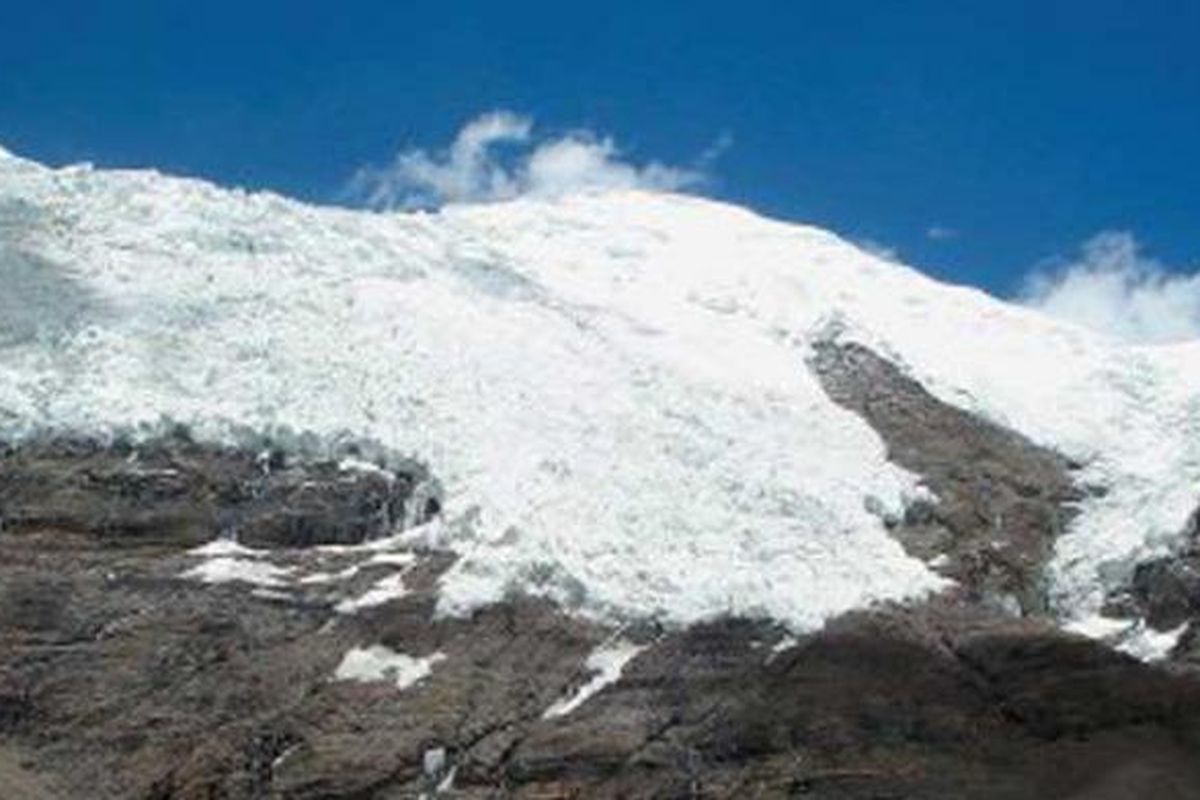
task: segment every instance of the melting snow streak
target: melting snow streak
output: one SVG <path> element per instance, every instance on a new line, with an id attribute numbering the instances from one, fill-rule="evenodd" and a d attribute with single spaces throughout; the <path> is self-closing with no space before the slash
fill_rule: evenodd
<path id="1" fill-rule="evenodd" d="M 589 672 L 595 673 L 591 679 L 572 694 L 557 701 L 544 712 L 543 718 L 548 719 L 568 715 L 606 687 L 618 681 L 626 665 L 646 648 L 623 641 L 619 641 L 599 647 L 591 653 L 586 662 L 586 666 Z"/>

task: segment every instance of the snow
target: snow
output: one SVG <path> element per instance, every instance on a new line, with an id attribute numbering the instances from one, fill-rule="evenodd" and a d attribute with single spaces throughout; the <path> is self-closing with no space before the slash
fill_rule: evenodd
<path id="1" fill-rule="evenodd" d="M 334 608 L 340 613 L 352 614 L 405 596 L 408 592 L 402 574 L 416 563 L 416 555 L 410 552 L 397 552 L 390 549 L 402 543 L 402 538 L 394 536 L 357 545 L 336 547 L 336 556 L 344 562 L 347 558 L 354 562 L 334 572 L 319 570 L 297 575 L 299 567 L 274 565 L 265 559 L 277 554 L 294 557 L 297 551 L 270 551 L 248 548 L 229 538 L 219 538 L 188 551 L 189 556 L 204 559 L 201 563 L 183 572 L 183 577 L 207 583 L 244 583 L 259 587 L 252 594 L 268 599 L 287 599 L 287 595 L 276 590 L 296 586 L 318 586 L 349 581 L 366 568 L 384 566 L 402 570 L 377 580 L 363 595 L 341 600 Z M 326 555 L 330 548 L 318 548 L 315 552 L 318 557 Z"/>
<path id="2" fill-rule="evenodd" d="M 257 588 L 250 592 L 251 596 L 270 601 L 285 602 L 291 601 L 293 598 L 287 591 L 283 590 L 264 588 Z"/>
<path id="3" fill-rule="evenodd" d="M 429 677 L 435 664 L 445 659 L 445 655 L 440 652 L 421 657 L 415 657 L 393 651 L 383 645 L 375 645 L 364 648 L 354 648 L 347 652 L 335 671 L 334 680 L 368 682 L 390 680 L 402 691 Z"/>
<path id="4" fill-rule="evenodd" d="M 415 554 L 404 552 L 382 552 L 371 555 L 366 562 L 367 565 L 384 565 L 408 567 L 415 563 L 416 559 Z"/>
<path id="5" fill-rule="evenodd" d="M 403 580 L 403 573 L 396 573 L 383 578 L 378 581 L 366 592 L 360 596 L 343 600 L 335 606 L 335 610 L 343 614 L 353 614 L 364 609 L 375 607 L 405 596 L 408 592 Z"/>
<path id="6" fill-rule="evenodd" d="M 1144 620 L 1130 619 L 1118 619 L 1095 615 L 1090 617 L 1069 622 L 1064 626 L 1066 630 L 1107 643 L 1119 650 L 1147 662 L 1159 661 L 1168 657 L 1188 628 L 1188 622 L 1168 631 L 1158 631 L 1148 625 Z"/>
<path id="7" fill-rule="evenodd" d="M 1166 659 L 1189 627 L 1189 623 L 1185 622 L 1176 628 L 1168 631 L 1157 631 L 1144 624 L 1140 624 L 1131 636 L 1122 641 L 1117 645 L 1118 649 L 1144 661 L 1152 662 Z"/>
<path id="8" fill-rule="evenodd" d="M 776 618 L 800 634 L 834 615 L 878 601 L 919 598 L 947 584 L 926 565 L 906 555 L 866 505 L 896 513 L 922 490 L 914 476 L 887 462 L 881 440 L 860 419 L 830 402 L 804 363 L 816 338 L 831 337 L 873 346 L 947 402 L 985 415 L 1087 464 L 1081 479 L 1110 490 L 1087 500 L 1056 552 L 1051 576 L 1057 610 L 1065 619 L 1089 617 L 1138 560 L 1168 551 L 1195 505 L 1200 472 L 1200 343 L 1135 348 L 874 257 L 822 230 L 767 220 L 742 209 L 696 198 L 626 191 L 448 208 L 439 213 L 379 214 L 310 207 L 269 194 L 234 191 L 148 172 L 48 168 L 12 157 L 0 161 L 0 270 L 17 257 L 26 279 L 9 288 L 17 302 L 38 307 L 32 335 L 0 340 L 0 437 L 19 437 L 45 426 L 153 432 L 167 420 L 187 423 L 197 436 L 235 440 L 245 431 L 310 432 L 332 440 L 347 431 L 425 461 L 444 487 L 444 524 L 422 530 L 463 555 L 443 579 L 440 609 L 461 614 L 521 586 L 597 617 L 653 616 L 678 624 L 731 612 Z"/>
<path id="9" fill-rule="evenodd" d="M 373 474 L 381 476 L 390 481 L 395 479 L 395 473 L 377 464 L 360 459 L 347 457 L 340 460 L 338 465 L 341 472 L 356 472 Z"/>
<path id="10" fill-rule="evenodd" d="M 438 747 L 425 750 L 422 761 L 423 765 L 423 771 L 426 777 L 435 778 L 439 776 L 444 772 L 447 762 L 447 753 L 445 747 Z"/>
<path id="11" fill-rule="evenodd" d="M 941 553 L 929 559 L 926 563 L 932 569 L 939 570 L 949 566 L 951 563 L 951 559 L 949 555 L 945 553 Z"/>
<path id="12" fill-rule="evenodd" d="M 451 765 L 447 770 L 448 756 L 446 749 L 442 747 L 426 749 L 423 755 L 423 773 L 427 779 L 436 780 L 435 794 L 440 794 L 452 790 L 457 771 L 457 765 Z M 428 797 L 422 793 L 421 797 Z"/>
<path id="13" fill-rule="evenodd" d="M 570 695 L 555 702 L 543 714 L 544 720 L 568 715 L 580 707 L 589 699 L 606 687 L 618 681 L 626 665 L 647 647 L 617 640 L 606 644 L 591 652 L 585 665 L 588 671 L 594 673 L 592 678 Z"/>
<path id="14" fill-rule="evenodd" d="M 343 556 L 349 555 L 360 559 L 358 563 L 351 564 L 336 572 L 316 571 L 300 578 L 300 583 L 312 585 L 333 583 L 346 581 L 354 577 L 366 567 L 381 565 L 408 568 L 416 563 L 416 555 L 408 552 L 377 552 L 380 540 L 373 540 L 362 545 L 348 546 L 337 546 L 336 552 Z M 342 605 L 350 611 L 382 603 L 406 593 L 401 577 L 397 575 L 382 579 L 366 596 L 354 601 L 348 601 Z"/>
<path id="15" fill-rule="evenodd" d="M 344 555 L 355 555 L 377 553 L 386 557 L 390 555 L 409 560 L 415 558 L 410 554 L 392 552 L 400 548 L 418 546 L 431 546 L 432 542 L 441 541 L 440 534 L 442 524 L 440 518 L 435 517 L 425 523 L 402 529 L 391 535 L 362 542 L 358 544 L 321 545 L 315 549 L 323 554 Z"/>
<path id="16" fill-rule="evenodd" d="M 288 585 L 292 578 L 293 568 L 275 565 L 265 560 L 269 555 L 268 551 L 249 548 L 228 537 L 221 537 L 187 551 L 187 555 L 203 559 L 200 563 L 182 572 L 181 577 L 209 584 L 240 583 L 258 587 L 252 594 L 265 599 L 287 599 L 287 595 L 276 590 Z"/>
<path id="17" fill-rule="evenodd" d="M 1064 625 L 1064 630 L 1089 638 L 1104 641 L 1114 641 L 1126 634 L 1136 625 L 1136 620 L 1111 618 L 1100 615 L 1093 615 L 1088 617 L 1068 622 Z"/>
<path id="18" fill-rule="evenodd" d="M 793 636 L 789 635 L 785 635 L 773 644 L 769 649 L 765 658 L 765 663 L 769 664 L 775 661 L 779 656 L 797 646 L 800 640 Z"/>
<path id="19" fill-rule="evenodd" d="M 273 588 L 284 586 L 290 569 L 256 560 L 238 558 L 219 557 L 209 559 L 182 573 L 183 577 L 209 584 L 234 583 L 245 583 L 260 587 Z"/>
<path id="20" fill-rule="evenodd" d="M 794 647 L 799 643 L 799 640 L 792 636 L 784 636 L 771 647 L 770 653 L 773 655 L 777 655 Z"/>
<path id="21" fill-rule="evenodd" d="M 219 538 L 188 551 L 189 555 L 207 558 L 223 557 L 246 558 L 257 558 L 266 554 L 262 551 L 252 549 L 244 546 L 229 538 Z"/>
<path id="22" fill-rule="evenodd" d="M 354 564 L 333 573 L 321 571 L 311 573 L 300 578 L 299 583 L 307 585 L 317 585 L 343 581 L 348 580 L 356 575 L 361 570 L 362 565 L 358 564 Z"/>

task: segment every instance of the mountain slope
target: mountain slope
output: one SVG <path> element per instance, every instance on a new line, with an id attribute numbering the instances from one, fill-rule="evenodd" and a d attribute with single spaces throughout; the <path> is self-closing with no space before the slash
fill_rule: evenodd
<path id="1" fill-rule="evenodd" d="M 860 343 L 891 360 L 938 399 L 1011 428 L 1081 464 L 1080 483 L 1092 487 L 1050 561 L 1051 590 L 1060 616 L 1085 626 L 1140 561 L 1166 552 L 1185 530 L 1200 477 L 1200 344 L 1132 348 L 874 257 L 823 231 L 770 221 L 719 203 L 670 195 L 615 193 L 448 209 L 436 214 L 390 215 L 311 208 L 268 194 L 247 194 L 146 172 L 52 169 L 0 155 L 0 263 L 10 289 L 0 304 L 0 435 L 19 439 L 44 426 L 86 431 L 157 430 L 164 416 L 206 437 L 236 440 L 255 432 L 311 432 L 324 442 L 363 436 L 426 463 L 443 487 L 443 521 L 414 530 L 412 540 L 451 548 L 463 556 L 442 580 L 442 610 L 466 610 L 496 600 L 515 584 L 602 618 L 655 617 L 683 623 L 727 613 L 774 616 L 801 632 L 868 602 L 922 597 L 947 585 L 946 579 L 899 547 L 884 522 L 930 494 L 915 475 L 888 461 L 884 443 L 862 419 L 832 401 L 806 364 L 820 343 Z"/>
<path id="2" fill-rule="evenodd" d="M 923 800 L 1146 797 L 1191 800 L 1200 794 L 1200 638 L 1184 639 L 1165 662 L 1148 664 L 1054 627 L 1034 609 L 1023 619 L 987 601 L 993 587 L 1036 600 L 1038 553 L 1020 545 L 1048 532 L 1031 511 L 1064 498 L 1060 457 L 935 400 L 865 350 L 848 347 L 839 363 L 816 365 L 841 401 L 855 403 L 854 375 L 873 380 L 865 399 L 889 449 L 937 487 L 938 503 L 891 528 L 905 543 L 931 544 L 927 530 L 945 524 L 954 534 L 946 566 L 964 586 L 927 601 L 842 614 L 815 632 L 797 635 L 772 622 L 727 616 L 686 626 L 596 624 L 520 592 L 461 616 L 435 616 L 439 579 L 456 557 L 385 535 L 420 483 L 420 471 L 387 473 L 342 461 L 196 442 L 182 435 L 114 443 L 37 437 L 0 453 L 0 786 L 51 798 L 298 800 L 302 798 L 502 798 L 823 797 L 868 800 L 896 796 Z M 230 523 L 251 547 L 212 535 Z M 1005 516 L 999 532 L 989 522 L 997 509 Z"/>

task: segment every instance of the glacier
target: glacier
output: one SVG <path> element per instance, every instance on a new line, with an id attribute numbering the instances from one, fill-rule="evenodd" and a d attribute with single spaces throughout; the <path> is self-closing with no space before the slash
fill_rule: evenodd
<path id="1" fill-rule="evenodd" d="M 48 168 L 0 151 L 0 437 L 15 440 L 50 428 L 105 434 L 185 424 L 198 436 L 234 441 L 247 431 L 369 437 L 426 463 L 444 486 L 443 519 L 410 533 L 411 541 L 451 548 L 462 556 L 442 580 L 441 610 L 460 614 L 518 589 L 547 595 L 584 614 L 617 620 L 650 616 L 678 624 L 728 613 L 772 617 L 801 632 L 835 615 L 876 602 L 920 598 L 947 585 L 929 566 L 905 554 L 880 520 L 925 491 L 915 476 L 888 462 L 880 438 L 859 418 L 831 402 L 804 364 L 814 342 L 829 338 L 865 344 L 891 360 L 942 400 L 1005 425 L 1082 463 L 1081 480 L 1108 490 L 1090 497 L 1058 545 L 1050 570 L 1056 611 L 1066 621 L 1088 620 L 1136 562 L 1170 550 L 1200 496 L 1200 342 L 1134 347 L 871 255 L 830 233 L 692 196 L 622 190 L 444 208 L 438 212 L 380 213 L 321 207 L 146 171 Z"/>

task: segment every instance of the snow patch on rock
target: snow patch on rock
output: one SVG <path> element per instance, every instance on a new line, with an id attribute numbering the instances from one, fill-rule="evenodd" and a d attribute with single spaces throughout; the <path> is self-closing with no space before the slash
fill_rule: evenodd
<path id="1" fill-rule="evenodd" d="M 230 538 L 218 538 L 188 551 L 188 555 L 205 558 L 214 558 L 223 557 L 247 559 L 259 558 L 266 555 L 266 551 L 253 549 L 242 545 Z"/>
<path id="2" fill-rule="evenodd" d="M 1167 631 L 1157 631 L 1142 622 L 1130 634 L 1117 644 L 1116 648 L 1143 661 L 1154 662 L 1166 659 L 1176 647 L 1180 639 L 1189 627 L 1189 623 L 1184 623 L 1174 629 Z"/>
<path id="3" fill-rule="evenodd" d="M 209 584 L 242 583 L 265 588 L 278 588 L 287 584 L 291 569 L 274 565 L 260 560 L 241 558 L 218 557 L 209 559 L 182 573 L 183 577 Z"/>
<path id="4" fill-rule="evenodd" d="M 571 694 L 555 702 L 543 714 L 543 719 L 549 719 L 565 716 L 573 712 L 606 687 L 618 681 L 626 665 L 647 648 L 643 645 L 637 645 L 620 640 L 604 644 L 592 652 L 585 663 L 587 671 L 594 674 L 590 680 Z"/>
<path id="5" fill-rule="evenodd" d="M 334 673 L 334 679 L 340 681 L 372 682 L 377 681 L 393 681 L 398 689 L 403 691 L 428 677 L 432 672 L 433 666 L 447 657 L 439 651 L 424 657 L 416 657 L 394 651 L 382 645 L 374 645 L 363 648 L 353 648 L 345 654 Z"/>
<path id="6" fill-rule="evenodd" d="M 403 597 L 407 594 L 408 590 L 404 583 L 402 573 L 396 573 L 385 577 L 376 582 L 366 592 L 359 596 L 342 600 L 335 606 L 335 610 L 343 614 L 353 614 L 368 608 L 372 608 Z"/>
<path id="7" fill-rule="evenodd" d="M 1117 649 L 1143 661 L 1152 662 L 1166 659 L 1174 649 L 1190 625 L 1186 622 L 1174 629 L 1167 631 L 1158 631 L 1148 625 L 1144 620 L 1111 618 L 1098 615 L 1072 621 L 1064 626 L 1065 630 L 1107 643 Z"/>

